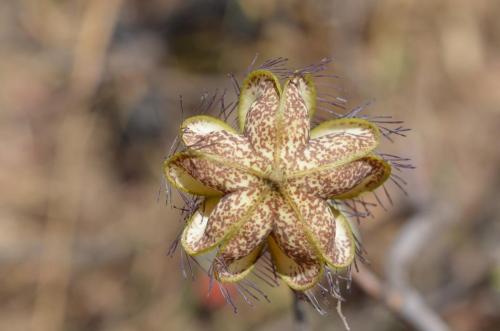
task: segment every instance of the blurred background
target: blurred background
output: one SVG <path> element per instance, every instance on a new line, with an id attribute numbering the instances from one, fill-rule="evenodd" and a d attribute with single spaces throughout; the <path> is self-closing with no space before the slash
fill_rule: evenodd
<path id="1" fill-rule="evenodd" d="M 332 55 L 334 72 L 344 77 L 323 88 L 348 99 L 350 108 L 374 100 L 365 112 L 371 115 L 393 115 L 413 130 L 406 138 L 383 142 L 383 151 L 411 157 L 416 169 L 402 174 L 407 183 L 408 197 L 395 187 L 390 188 L 394 206 L 385 211 L 380 207 L 359 226 L 370 263 L 356 278 L 342 308 L 352 330 L 430 330 L 489 331 L 500 330 L 500 24 L 500 2 L 492 0 L 377 1 L 207 0 L 74 0 L 2 0 L 0 8 L 0 330 L 107 330 L 293 330 L 292 297 L 286 287 L 266 290 L 272 303 L 262 302 L 252 308 L 235 298 L 239 311 L 235 315 L 216 292 L 206 298 L 206 279 L 200 276 L 193 281 L 183 279 L 178 255 L 167 257 L 168 248 L 181 228 L 179 212 L 165 205 L 161 165 L 183 116 L 196 113 L 202 94 L 232 88 L 227 74 L 232 72 L 240 79 L 257 52 L 257 64 L 276 56 L 288 57 L 290 67 L 303 67 Z M 305 306 L 307 328 L 314 330 L 344 330 L 333 305 L 328 316 L 322 316 Z M 183 113 L 178 103 L 183 94 Z"/>

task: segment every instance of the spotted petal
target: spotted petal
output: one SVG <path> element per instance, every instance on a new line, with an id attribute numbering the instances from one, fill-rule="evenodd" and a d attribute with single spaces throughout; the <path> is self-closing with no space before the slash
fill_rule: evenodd
<path id="1" fill-rule="evenodd" d="M 269 163 L 273 162 L 273 158 L 276 141 L 276 116 L 279 105 L 280 89 L 279 83 L 276 77 L 270 71 L 258 70 L 251 73 L 246 79 L 243 84 L 240 95 L 238 113 L 240 127 L 253 146 L 255 151 L 264 156 Z"/>
<path id="2" fill-rule="evenodd" d="M 328 263 L 334 268 L 344 268 L 350 265 L 353 261 L 355 257 L 355 242 L 353 233 L 349 222 L 345 216 L 337 210 L 333 210 L 335 218 L 335 235 L 334 252 L 330 262 Z"/>
<path id="3" fill-rule="evenodd" d="M 172 157 L 164 162 L 163 168 L 166 179 L 175 187 L 185 192 L 196 195 L 213 196 L 217 196 L 223 193 L 213 187 L 209 187 L 199 180 L 191 175 L 182 164 L 182 159 L 187 158 L 186 154 L 179 153 L 172 156 Z"/>
<path id="4" fill-rule="evenodd" d="M 256 154 L 249 141 L 246 137 L 240 134 L 226 123 L 216 118 L 203 115 L 188 118 L 181 126 L 181 138 L 188 149 L 193 153 L 202 154 L 207 157 L 218 161 L 235 168 L 240 168 L 248 172 L 259 174 L 263 173 L 269 165 L 264 159 Z"/>
<path id="5" fill-rule="evenodd" d="M 227 260 L 225 256 L 217 256 L 213 263 L 213 266 L 216 277 L 219 281 L 226 282 L 237 282 L 241 280 L 247 276 L 252 270 L 263 249 L 263 245 L 261 244 L 256 247 L 246 255 L 236 260 L 231 259 Z"/>
<path id="6" fill-rule="evenodd" d="M 195 212 L 186 226 L 182 236 L 182 244 L 187 253 L 191 255 L 196 255 L 211 250 L 233 234 L 250 218 L 255 210 L 266 196 L 267 192 L 263 187 L 258 187 L 233 192 L 224 196 L 212 209 L 205 207 Z"/>
<path id="7" fill-rule="evenodd" d="M 318 281 L 323 271 L 321 262 L 319 258 L 317 249 L 311 244 L 311 240 L 308 235 L 303 225 L 297 217 L 296 213 L 293 209 L 283 198 L 278 195 L 276 199 L 276 217 L 273 228 L 272 236 L 268 241 L 269 248 L 278 271 L 277 272 L 284 281 L 292 288 L 296 290 L 305 290 L 315 285 Z"/>
<path id="8" fill-rule="evenodd" d="M 201 205 L 193 214 L 187 222 L 181 237 L 181 243 L 183 247 L 186 251 L 192 255 L 198 253 L 195 250 L 198 244 L 204 240 L 204 238 L 209 218 L 210 215 L 213 211 L 220 199 L 221 198 L 216 197 L 211 198 L 207 198 L 203 201 Z"/>
<path id="9" fill-rule="evenodd" d="M 291 288 L 297 291 L 304 291 L 316 285 L 321 278 L 323 271 L 323 265 L 317 260 L 301 260 L 294 259 L 287 255 L 280 246 L 274 236 L 270 236 L 268 239 L 268 247 L 272 257 L 278 276 Z"/>
<path id="10" fill-rule="evenodd" d="M 262 185 L 263 181 L 257 177 L 239 168 L 235 168 L 227 165 L 217 159 L 210 158 L 203 154 L 193 153 L 188 151 L 175 154 L 165 162 L 164 168 L 165 174 L 170 183 L 176 187 L 191 194 L 199 195 L 212 196 L 230 192 L 241 189 Z"/>
<path id="11" fill-rule="evenodd" d="M 265 240 L 271 231 L 273 222 L 275 205 L 273 194 L 268 194 L 244 224 L 221 245 L 216 261 L 216 271 L 220 280 L 233 282 L 240 280 L 249 273 L 260 254 Z"/>
<path id="12" fill-rule="evenodd" d="M 291 171 L 295 174 L 323 168 L 329 168 L 350 162 L 366 155 L 376 148 L 379 142 L 380 133 L 376 126 L 365 120 L 348 118 L 349 119 L 338 119 L 325 122 L 311 130 L 311 138 L 307 147 L 297 155 Z"/>
<path id="13" fill-rule="evenodd" d="M 309 140 L 310 122 L 310 116 L 314 110 L 315 90 L 311 80 L 309 80 L 302 76 L 297 75 L 286 82 L 284 88 L 281 100 L 277 126 L 278 138 L 278 149 L 279 165 L 274 165 L 284 170 L 293 168 L 294 160 L 297 153 L 301 153 L 307 145 Z"/>
<path id="14" fill-rule="evenodd" d="M 307 234 L 311 243 L 320 253 L 323 258 L 330 264 L 333 262 L 334 253 L 335 225 L 335 217 L 329 204 L 323 199 L 308 193 L 295 187 L 289 187 L 284 194 L 289 204 L 294 211 L 297 219 Z"/>
<path id="15" fill-rule="evenodd" d="M 355 197 L 363 192 L 374 190 L 384 182 L 389 177 L 391 170 L 390 165 L 379 156 L 369 155 L 346 164 L 330 168 L 321 168 L 315 171 L 310 170 L 295 177 L 290 178 L 288 183 L 291 190 L 302 190 L 312 195 L 326 199 L 332 198 L 337 199 L 345 199 Z"/>

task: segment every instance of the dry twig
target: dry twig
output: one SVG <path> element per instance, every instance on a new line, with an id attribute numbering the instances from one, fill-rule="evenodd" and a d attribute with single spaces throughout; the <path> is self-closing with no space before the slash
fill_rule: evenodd
<path id="1" fill-rule="evenodd" d="M 390 251 L 386 271 L 388 280 L 385 284 L 372 272 L 361 264 L 358 273 L 353 274 L 354 281 L 370 296 L 386 305 L 396 316 L 416 330 L 423 331 L 448 331 L 449 328 L 439 315 L 428 306 L 420 294 L 408 281 L 408 272 L 417 255 L 425 244 L 432 240 L 433 235 L 440 232 L 436 229 L 443 225 L 451 216 L 449 210 L 445 208 L 438 208 L 441 214 L 430 214 L 418 213 L 404 226 Z"/>
<path id="2" fill-rule="evenodd" d="M 64 108 L 63 115 L 56 127 L 57 139 L 54 159 L 51 168 L 51 182 L 47 212 L 47 222 L 43 242 L 43 252 L 40 259 L 40 265 L 37 294 L 31 323 L 32 330 L 50 331 L 63 329 L 67 296 L 67 289 L 70 279 L 72 264 L 72 246 L 74 242 L 75 229 L 80 213 L 80 204 L 85 179 L 81 177 L 84 172 L 94 124 L 94 116 L 88 114 L 89 102 L 97 87 L 104 64 L 104 59 L 119 10 L 123 0 L 102 1 L 94 0 L 87 2 L 75 48 L 74 61 L 67 100 L 60 106 Z"/>

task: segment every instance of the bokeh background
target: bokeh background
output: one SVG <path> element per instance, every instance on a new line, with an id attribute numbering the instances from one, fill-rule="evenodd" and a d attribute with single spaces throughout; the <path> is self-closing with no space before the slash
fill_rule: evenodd
<path id="1" fill-rule="evenodd" d="M 383 143 L 384 150 L 412 158 L 416 169 L 404 174 L 409 196 L 392 187 L 393 206 L 387 211 L 375 207 L 374 217 L 364 220 L 359 228 L 371 263 L 363 277 L 376 276 L 379 283 L 354 282 L 343 310 L 353 330 L 413 330 L 415 326 L 384 305 L 384 294 L 396 290 L 395 306 L 404 309 L 405 301 L 398 293 L 416 295 L 438 319 L 438 330 L 480 331 L 500 330 L 500 19 L 500 2 L 493 0 L 319 1 L 255 0 L 74 0 L 2 0 L 0 10 L 0 329 L 9 331 L 110 330 L 293 330 L 292 297 L 285 287 L 267 290 L 272 301 L 249 308 L 238 298 L 239 314 L 233 314 L 231 307 L 222 305 L 217 293 L 206 299 L 206 279 L 200 276 L 193 281 L 183 279 L 178 255 L 167 257 L 168 247 L 181 228 L 178 211 L 165 205 L 161 165 L 182 118 L 196 112 L 202 94 L 232 88 L 226 73 L 232 72 L 240 79 L 257 52 L 257 64 L 276 56 L 288 57 L 290 67 L 302 67 L 332 55 L 334 71 L 342 77 L 328 88 L 348 99 L 350 108 L 373 99 L 366 113 L 396 116 L 413 130 L 406 138 Z M 334 308 L 324 317 L 305 306 L 306 328 L 313 330 L 343 330 Z M 418 310 L 410 307 L 405 316 L 420 318 Z M 178 106 L 182 93 L 184 114 Z"/>

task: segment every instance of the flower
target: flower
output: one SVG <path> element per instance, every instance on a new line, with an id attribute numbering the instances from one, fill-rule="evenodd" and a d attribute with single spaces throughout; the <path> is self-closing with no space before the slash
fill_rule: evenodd
<path id="1" fill-rule="evenodd" d="M 239 131 L 218 118 L 202 115 L 189 118 L 181 125 L 181 138 L 186 148 L 165 161 L 164 172 L 169 182 L 182 191 L 206 197 L 189 219 L 182 234 L 181 243 L 187 254 L 194 256 L 211 251 L 217 252 L 212 266 L 216 279 L 222 282 L 238 282 L 248 275 L 265 249 L 270 252 L 277 274 L 288 286 L 297 291 L 305 291 L 318 283 L 325 268 L 340 269 L 350 266 L 355 256 L 355 241 L 348 219 L 328 202 L 332 199 L 339 200 L 353 198 L 366 191 L 371 191 L 379 186 L 390 176 L 391 168 L 389 163 L 373 153 L 379 142 L 380 130 L 370 121 L 358 118 L 344 118 L 325 121 L 311 130 L 311 118 L 315 112 L 316 92 L 311 76 L 296 71 L 282 86 L 272 71 L 256 70 L 248 75 L 241 88 L 238 109 Z"/>

